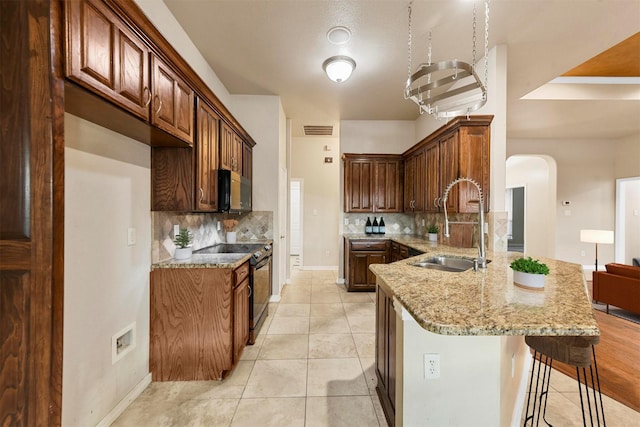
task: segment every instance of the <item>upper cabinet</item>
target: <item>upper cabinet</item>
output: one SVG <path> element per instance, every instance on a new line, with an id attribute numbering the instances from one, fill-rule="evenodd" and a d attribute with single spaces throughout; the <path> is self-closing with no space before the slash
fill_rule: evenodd
<path id="1" fill-rule="evenodd" d="M 423 212 L 425 205 L 425 189 L 426 183 L 425 179 L 426 167 L 426 157 L 424 149 L 420 149 L 408 156 L 404 160 L 404 212 Z"/>
<path id="2" fill-rule="evenodd" d="M 401 156 L 394 155 L 344 154 L 344 212 L 374 212 L 385 213 L 402 212 L 403 164 Z"/>
<path id="3" fill-rule="evenodd" d="M 149 50 L 143 41 L 132 32 L 102 1 L 91 0 L 65 2 L 67 24 L 66 69 L 66 77 L 105 98 L 131 113 L 144 120 L 149 120 L 149 106 L 151 99 L 151 91 L 149 83 Z"/>
<path id="4" fill-rule="evenodd" d="M 489 212 L 490 169 L 490 126 L 493 116 L 462 116 L 454 119 L 430 135 L 405 153 L 405 163 L 409 157 L 417 156 L 420 151 L 424 151 L 426 172 L 424 184 L 425 203 L 424 211 L 429 212 L 439 212 L 444 210 L 443 199 L 446 188 L 454 179 L 461 177 L 466 177 L 476 180 L 482 189 L 485 212 Z M 474 213 L 478 212 L 479 195 L 476 187 L 467 182 L 462 182 L 452 188 L 447 198 L 447 212 Z M 405 198 L 408 191 L 409 181 L 405 178 Z M 405 212 L 410 211 L 405 200 Z"/>
<path id="5" fill-rule="evenodd" d="M 221 130 L 220 155 L 220 168 L 229 170 L 241 173 L 243 166 L 242 160 L 243 150 L 243 140 L 225 123 L 221 123 Z"/>
<path id="6" fill-rule="evenodd" d="M 161 145 L 189 146 L 194 142 L 194 91 L 179 75 L 177 71 L 152 53 L 147 44 L 105 3 L 99 0 L 79 0 L 64 3 L 67 23 L 66 52 L 66 77 L 71 80 L 137 117 L 166 132 L 177 139 L 168 138 L 163 136 L 155 138 L 149 137 L 152 146 L 156 140 Z M 134 122 L 130 135 L 138 133 Z"/>
<path id="7" fill-rule="evenodd" d="M 152 55 L 152 62 L 153 77 L 152 82 L 152 124 L 186 142 L 193 143 L 194 137 L 194 92 L 186 82 L 180 78 L 174 70 L 155 55 Z"/>
<path id="8" fill-rule="evenodd" d="M 219 129 L 220 117 L 205 102 L 198 99 L 197 120 L 196 163 L 196 183 L 195 187 L 196 193 L 196 203 L 195 210 L 200 211 L 216 211 L 218 207 L 217 176 L 215 173 L 218 163 L 218 151 Z"/>

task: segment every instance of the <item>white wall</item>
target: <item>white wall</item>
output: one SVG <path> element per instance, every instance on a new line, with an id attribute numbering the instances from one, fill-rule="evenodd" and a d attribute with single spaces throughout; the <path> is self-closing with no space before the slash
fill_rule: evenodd
<path id="1" fill-rule="evenodd" d="M 65 273 L 62 425 L 85 426 L 97 424 L 132 388 L 143 380 L 149 372 L 149 270 L 151 262 L 150 169 L 150 147 L 77 117 L 65 114 L 65 236 L 64 265 Z M 136 323 L 136 347 L 113 366 L 111 355 L 111 337 L 133 322 Z M 130 226 L 136 228 L 137 244 L 127 246 L 127 230 Z"/>
<path id="2" fill-rule="evenodd" d="M 640 134 L 635 134 L 621 139 L 616 143 L 615 174 L 616 178 L 623 178 L 640 176 Z"/>
<path id="3" fill-rule="evenodd" d="M 253 137 L 257 144 L 253 150 L 253 210 L 274 212 L 273 234 L 274 238 L 273 267 L 273 285 L 272 294 L 278 296 L 285 279 L 285 273 L 280 265 L 282 256 L 280 245 L 286 243 L 278 237 L 284 234 L 286 230 L 281 230 L 281 215 L 287 216 L 286 210 L 282 211 L 280 197 L 286 197 L 286 192 L 282 194 L 282 185 L 281 168 L 286 168 L 286 141 L 283 129 L 286 129 L 286 121 L 279 97 L 262 95 L 233 95 L 231 99 L 235 117 L 241 122 L 249 134 Z M 287 185 L 285 179 L 285 190 Z"/>
<path id="4" fill-rule="evenodd" d="M 341 246 L 338 229 L 338 217 L 341 197 L 339 179 L 341 166 L 339 140 L 334 137 L 293 137 L 292 141 L 291 154 L 291 179 L 302 179 L 303 231 L 303 269 L 337 269 L 339 257 L 338 252 Z M 324 163 L 324 157 L 333 157 L 333 163 Z M 325 146 L 331 146 L 331 151 L 325 151 Z"/>
<path id="5" fill-rule="evenodd" d="M 554 210 L 556 217 L 555 258 L 588 266 L 593 265 L 595 258 L 595 245 L 580 242 L 580 229 L 595 229 L 614 230 L 615 194 L 615 141 L 593 140 L 511 140 L 507 148 L 509 156 L 519 154 L 547 155 L 555 160 L 557 167 L 557 189 Z M 599 245 L 598 264 L 602 265 L 614 261 L 614 245 Z M 569 201 L 571 206 L 562 206 L 561 201 Z M 537 232 L 547 232 L 545 229 Z"/>
<path id="6" fill-rule="evenodd" d="M 340 122 L 340 145 L 341 153 L 367 153 L 390 154 L 401 154 L 415 144 L 415 121 L 375 120 L 346 120 Z"/>
<path id="7" fill-rule="evenodd" d="M 556 221 L 556 212 L 555 208 L 556 198 L 556 165 L 554 160 L 547 156 L 517 156 L 508 157 L 506 164 L 506 188 L 525 187 L 525 228 L 524 233 L 525 253 L 530 256 L 540 256 L 554 258 L 555 251 Z"/>
<path id="8" fill-rule="evenodd" d="M 636 178 L 638 179 L 625 181 L 622 185 L 622 189 L 625 193 L 623 210 L 624 216 L 624 255 L 623 262 L 631 266 L 633 258 L 640 258 L 640 177 Z"/>

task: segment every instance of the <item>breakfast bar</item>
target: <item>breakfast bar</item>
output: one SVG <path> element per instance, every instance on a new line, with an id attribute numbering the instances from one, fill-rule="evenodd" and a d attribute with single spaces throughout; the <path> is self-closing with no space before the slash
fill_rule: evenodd
<path id="1" fill-rule="evenodd" d="M 545 258 L 538 258 L 550 268 L 543 290 L 534 291 L 514 286 L 510 262 L 523 255 L 519 253 L 487 253 L 489 263 L 486 269 L 453 272 L 419 267 L 420 262 L 435 255 L 473 259 L 478 254 L 476 249 L 455 248 L 427 242 L 419 238 L 399 237 L 390 238 L 425 253 L 390 264 L 372 264 L 369 269 L 376 275 L 377 306 L 376 367 L 378 378 L 378 391 L 390 425 L 519 425 L 531 358 L 524 336 L 598 336 L 600 332 L 592 310 L 581 265 Z"/>

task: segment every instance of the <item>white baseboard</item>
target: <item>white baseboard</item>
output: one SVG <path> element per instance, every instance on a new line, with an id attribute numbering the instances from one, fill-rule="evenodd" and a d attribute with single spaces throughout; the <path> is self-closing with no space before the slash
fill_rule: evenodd
<path id="1" fill-rule="evenodd" d="M 345 283 L 345 279 L 343 278 L 339 278 L 336 280 L 336 284 L 340 285 L 344 285 Z"/>
<path id="2" fill-rule="evenodd" d="M 107 427 L 111 425 L 126 409 L 146 388 L 151 383 L 152 379 L 151 373 L 148 373 L 109 413 L 95 426 L 98 427 Z"/>
<path id="3" fill-rule="evenodd" d="M 516 403 L 512 414 L 511 427 L 516 427 L 520 426 L 521 421 L 523 413 L 525 400 L 527 397 L 527 387 L 531 365 L 533 361 L 530 351 L 525 351 L 525 356 L 524 367 L 529 369 L 523 369 L 521 375 L 520 381 L 518 389 L 518 394 L 516 398 Z"/>
<path id="4" fill-rule="evenodd" d="M 310 271 L 329 271 L 333 270 L 334 271 L 338 271 L 338 266 L 305 266 L 300 268 L 301 270 Z"/>
<path id="5" fill-rule="evenodd" d="M 271 295 L 269 302 L 280 302 L 281 298 L 281 295 Z"/>

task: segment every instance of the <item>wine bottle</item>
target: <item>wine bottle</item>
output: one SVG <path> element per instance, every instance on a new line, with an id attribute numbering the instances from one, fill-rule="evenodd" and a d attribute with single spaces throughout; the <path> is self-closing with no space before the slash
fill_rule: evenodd
<path id="1" fill-rule="evenodd" d="M 376 217 L 374 217 L 374 219 L 372 227 L 372 233 L 375 234 L 379 234 L 379 225 Z"/>
<path id="2" fill-rule="evenodd" d="M 372 232 L 372 224 L 369 217 L 367 217 L 367 220 L 365 226 L 365 234 L 371 234 Z"/>
<path id="3" fill-rule="evenodd" d="M 381 217 L 379 225 L 379 234 L 385 234 L 386 231 L 385 226 L 384 220 L 383 217 Z"/>

